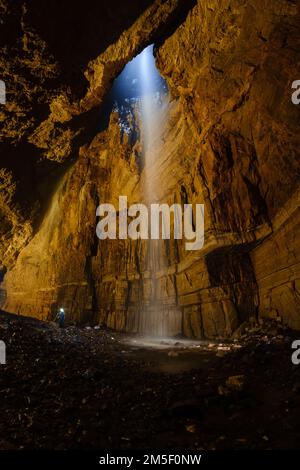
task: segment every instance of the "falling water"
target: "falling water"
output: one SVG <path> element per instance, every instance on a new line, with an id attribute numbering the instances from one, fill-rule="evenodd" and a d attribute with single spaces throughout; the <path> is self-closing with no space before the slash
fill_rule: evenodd
<path id="1" fill-rule="evenodd" d="M 140 54 L 125 66 L 123 71 L 115 81 L 107 100 L 105 108 L 108 116 L 113 108 L 118 111 L 122 131 L 130 134 L 130 125 L 128 125 L 128 118 L 134 109 L 134 117 L 138 123 L 142 146 L 143 173 L 141 178 L 143 201 L 149 207 L 153 203 L 163 203 L 161 192 L 163 184 L 159 176 L 158 168 L 163 149 L 163 135 L 165 131 L 165 125 L 168 119 L 168 112 L 169 106 L 166 83 L 160 75 L 156 68 L 153 53 L 153 45 L 150 45 Z M 147 243 L 146 256 L 143 278 L 143 288 L 144 292 L 139 319 L 139 331 L 147 335 L 164 336 L 174 336 L 181 332 L 182 316 L 176 302 L 176 295 L 166 295 L 162 301 L 161 290 L 161 281 L 159 277 L 159 272 L 167 268 L 164 255 L 167 241 L 149 239 Z M 169 277 L 168 282 L 172 283 Z"/>
<path id="2" fill-rule="evenodd" d="M 159 190 L 162 183 L 159 178 L 153 177 L 153 170 L 162 150 L 162 135 L 164 131 L 164 123 L 166 119 L 167 104 L 161 96 L 159 92 L 155 92 L 155 82 L 157 79 L 158 72 L 155 65 L 155 60 L 153 54 L 153 44 L 144 50 L 140 56 L 141 94 L 141 129 L 143 146 L 144 170 L 144 187 L 143 189 L 145 201 L 148 206 L 153 203 L 159 203 Z M 163 252 L 165 240 L 151 240 L 149 236 L 147 251 L 146 271 L 148 275 L 149 288 L 146 302 L 141 313 L 140 322 L 140 329 L 143 333 L 152 334 L 160 336 L 171 336 L 180 333 L 181 329 L 181 313 L 176 305 L 169 306 L 163 305 L 160 290 L 160 281 L 158 277 L 158 272 L 161 268 L 162 261 L 161 254 Z"/>

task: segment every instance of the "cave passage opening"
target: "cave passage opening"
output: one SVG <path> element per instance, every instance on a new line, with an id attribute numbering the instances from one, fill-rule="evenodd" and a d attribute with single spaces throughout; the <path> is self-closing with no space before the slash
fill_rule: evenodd
<path id="1" fill-rule="evenodd" d="M 132 132 L 132 121 L 137 119 L 142 112 L 143 100 L 154 105 L 159 106 L 163 105 L 164 99 L 168 94 L 168 89 L 166 81 L 160 74 L 155 64 L 154 49 L 154 43 L 143 49 L 143 51 L 126 64 L 119 76 L 115 79 L 103 105 L 102 111 L 106 125 L 108 124 L 109 118 L 112 112 L 117 112 L 119 117 L 119 122 L 122 132 L 129 134 Z M 145 121 L 144 116 L 142 120 L 141 116 L 139 124 L 141 127 L 141 121 Z"/>

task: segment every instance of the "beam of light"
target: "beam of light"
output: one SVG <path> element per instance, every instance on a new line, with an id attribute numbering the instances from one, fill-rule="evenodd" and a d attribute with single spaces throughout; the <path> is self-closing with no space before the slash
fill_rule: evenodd
<path id="1" fill-rule="evenodd" d="M 154 138 L 154 127 L 155 113 L 154 98 L 153 94 L 155 87 L 155 73 L 152 72 L 156 70 L 153 54 L 153 45 L 148 47 L 142 52 L 140 61 L 141 77 L 141 100 L 142 120 L 144 147 L 146 152 Z"/>
<path id="2" fill-rule="evenodd" d="M 157 200 L 159 188 L 155 184 L 152 172 L 161 151 L 161 138 L 163 130 L 162 116 L 163 118 L 162 94 L 158 84 L 163 80 L 160 76 L 156 68 L 155 61 L 153 54 L 153 45 L 149 45 L 140 55 L 139 58 L 140 94 L 141 130 L 143 149 L 143 157 L 145 165 L 145 180 L 144 195 L 147 203 L 153 203 Z"/>
<path id="3" fill-rule="evenodd" d="M 128 115 L 133 113 L 135 121 L 139 127 L 140 141 L 142 148 L 143 172 L 141 176 L 142 190 L 145 204 L 149 205 L 160 201 L 162 180 L 160 180 L 158 167 L 163 150 L 164 152 L 163 136 L 168 118 L 168 97 L 166 83 L 157 70 L 153 53 L 153 45 L 149 45 L 140 54 L 127 64 L 123 71 L 115 81 L 109 98 L 110 102 L 118 112 L 122 131 L 130 133 L 130 125 L 128 125 Z M 149 237 L 145 262 L 144 285 L 147 292 L 145 301 L 139 317 L 139 331 L 145 334 L 150 334 L 158 337 L 169 336 L 175 336 L 181 332 L 182 322 L 182 314 L 175 301 L 169 305 L 164 305 L 161 299 L 161 290 L 160 281 L 157 277 L 159 271 L 165 267 L 165 240 L 153 240 Z"/>
<path id="4" fill-rule="evenodd" d="M 166 117 L 165 111 L 162 103 L 161 94 L 156 92 L 156 84 L 158 72 L 155 65 L 155 60 L 153 54 L 153 44 L 142 51 L 139 62 L 141 81 L 141 119 L 144 166 L 144 186 L 143 190 L 146 203 L 149 205 L 158 201 L 161 182 L 156 178 L 155 169 L 163 151 L 162 138 L 164 130 L 164 121 Z M 162 303 L 159 281 L 157 278 L 157 274 L 161 267 L 164 248 L 164 240 L 152 240 L 149 236 L 146 264 L 146 269 L 150 276 L 151 284 L 150 297 L 147 304 L 141 313 L 140 324 L 140 330 L 145 333 L 154 334 L 158 337 L 169 336 L 174 336 L 181 332 L 182 317 L 179 309 L 175 304 L 171 310 Z"/>

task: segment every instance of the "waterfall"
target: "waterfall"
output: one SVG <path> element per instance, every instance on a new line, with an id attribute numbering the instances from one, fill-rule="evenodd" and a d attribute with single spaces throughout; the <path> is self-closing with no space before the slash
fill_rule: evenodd
<path id="1" fill-rule="evenodd" d="M 119 77 L 115 80 L 105 105 L 108 116 L 113 109 L 118 111 L 120 127 L 123 133 L 130 133 L 130 128 L 128 117 L 133 114 L 139 128 L 140 140 L 142 147 L 141 168 L 143 168 L 141 178 L 141 193 L 143 197 L 143 203 L 149 206 L 154 203 L 163 203 L 161 187 L 164 183 L 159 176 L 159 167 L 163 150 L 163 144 L 162 140 L 168 118 L 169 105 L 166 81 L 160 75 L 156 67 L 153 52 L 153 45 L 149 45 L 140 54 L 127 64 Z M 160 277 L 159 272 L 168 268 L 165 256 L 167 240 L 151 240 L 145 241 L 146 260 L 143 269 L 143 276 L 142 280 L 143 290 L 138 321 L 138 330 L 144 334 L 159 336 L 174 336 L 182 332 L 182 315 L 177 303 L 177 296 L 174 275 Z M 162 292 L 166 293 L 162 300 Z"/>
<path id="2" fill-rule="evenodd" d="M 144 171 L 144 183 L 143 192 L 146 203 L 150 211 L 150 204 L 159 202 L 159 186 L 164 183 L 157 177 L 153 178 L 153 171 L 162 151 L 162 136 L 167 116 L 167 103 L 165 98 L 163 98 L 159 92 L 155 92 L 155 82 L 158 72 L 155 65 L 155 60 L 153 54 L 153 44 L 142 52 L 139 63 L 141 80 L 141 132 L 143 147 Z M 181 328 L 182 318 L 180 310 L 176 304 L 176 299 L 168 299 L 168 302 L 164 304 L 161 297 L 161 282 L 158 275 L 159 271 L 167 266 L 162 266 L 163 262 L 163 258 L 164 244 L 168 242 L 163 240 L 151 240 L 150 235 L 147 248 L 146 269 L 146 273 L 144 281 L 144 288 L 147 292 L 146 298 L 140 316 L 140 330 L 142 333 L 160 336 L 173 336 L 181 332 Z"/>

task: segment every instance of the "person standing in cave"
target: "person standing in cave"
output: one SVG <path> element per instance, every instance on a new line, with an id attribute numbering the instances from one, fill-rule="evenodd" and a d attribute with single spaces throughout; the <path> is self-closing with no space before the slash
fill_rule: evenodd
<path id="1" fill-rule="evenodd" d="M 60 308 L 57 314 L 56 318 L 58 321 L 59 326 L 60 328 L 64 328 L 65 324 L 65 313 L 63 308 Z"/>

